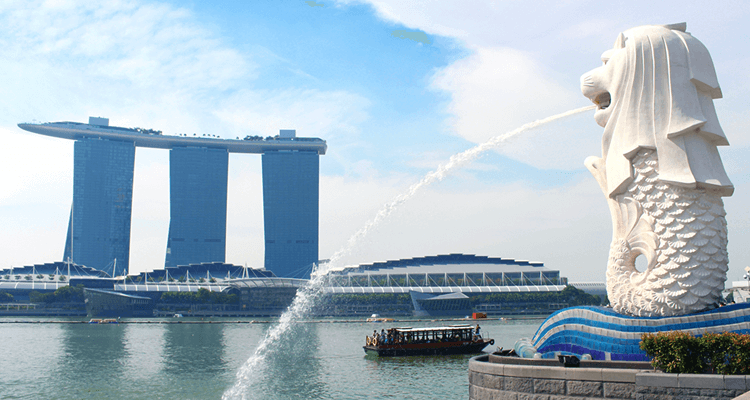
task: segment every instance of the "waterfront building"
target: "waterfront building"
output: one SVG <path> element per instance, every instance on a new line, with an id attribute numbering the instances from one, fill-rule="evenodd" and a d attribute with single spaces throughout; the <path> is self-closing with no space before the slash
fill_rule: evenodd
<path id="1" fill-rule="evenodd" d="M 463 254 L 449 254 L 443 255 L 420 257 L 349 266 L 330 271 L 325 278 L 332 293 L 407 293 L 411 291 L 440 294 L 456 292 L 480 292 L 484 293 L 505 292 L 543 292 L 563 290 L 567 283 L 567 278 L 561 277 L 559 271 L 549 269 L 539 262 Z"/>
<path id="2" fill-rule="evenodd" d="M 4 268 L 0 270 L 0 276 L 1 280 L 9 281 L 18 280 L 27 277 L 32 278 L 40 275 L 57 277 L 64 276 L 108 277 L 110 275 L 102 271 L 89 267 L 72 263 L 59 262 L 38 264 L 28 266 Z"/>
<path id="3" fill-rule="evenodd" d="M 85 288 L 84 292 L 87 315 L 91 317 L 120 318 L 118 317 L 152 317 L 154 313 L 155 302 L 149 297 L 129 294 L 105 290 Z"/>
<path id="4" fill-rule="evenodd" d="M 225 262 L 226 234 L 228 153 L 227 149 L 215 149 L 196 147 L 176 147 L 170 150 L 170 222 L 165 261 L 165 267 L 212 262 Z"/>
<path id="5" fill-rule="evenodd" d="M 267 151 L 262 155 L 265 241 L 265 267 L 281 277 L 300 278 L 309 278 L 312 267 L 318 260 L 319 208 L 319 157 L 316 152 L 306 151 Z"/>
<path id="6" fill-rule="evenodd" d="M 327 146 L 323 139 L 297 137 L 295 130 L 283 130 L 275 137 L 246 136 L 242 139 L 223 139 L 210 135 L 165 135 L 156 130 L 110 126 L 107 118 L 90 117 L 88 124 L 67 121 L 39 124 L 18 124 L 21 129 L 49 136 L 75 140 L 74 196 L 64 254 L 64 260 L 96 268 L 112 276 L 123 276 L 129 271 L 130 233 L 135 147 L 170 149 L 170 225 L 164 267 L 225 261 L 226 243 L 226 212 L 228 153 L 245 153 L 262 154 L 263 174 L 265 253 L 266 268 L 281 277 L 307 277 L 318 258 L 319 156 L 325 154 Z"/>
<path id="7" fill-rule="evenodd" d="M 745 303 L 750 302 L 750 276 L 748 276 L 748 272 L 746 272 L 743 280 L 739 281 L 733 281 L 731 287 L 724 290 L 722 294 L 726 298 L 731 294 L 732 302 L 739 303 Z M 746 271 L 749 269 L 746 267 Z"/>
<path id="8" fill-rule="evenodd" d="M 214 262 L 212 263 L 206 263 L 183 265 L 154 270 L 128 276 L 126 281 L 133 283 L 137 282 L 162 284 L 187 282 L 188 283 L 218 282 L 246 278 L 262 278 L 275 276 L 273 272 L 265 269 L 252 268 L 220 262 Z"/>
<path id="9" fill-rule="evenodd" d="M 330 300 L 316 311 L 325 315 L 368 315 L 372 313 L 447 316 L 464 316 L 476 312 L 499 316 L 512 315 L 547 315 L 569 305 L 559 295 L 568 287 L 567 279 L 561 276 L 559 271 L 550 269 L 538 262 L 462 254 L 443 255 L 394 260 L 345 267 L 327 272 L 324 278 L 326 283 L 325 290 Z M 588 300 L 596 299 L 589 296 Z"/>
<path id="10" fill-rule="evenodd" d="M 450 254 L 388 261 L 341 268 L 327 273 L 324 278 L 323 297 L 312 310 L 313 314 L 323 316 L 369 316 L 374 313 L 393 315 L 467 316 L 474 312 L 482 312 L 493 316 L 546 315 L 582 300 L 592 304 L 593 296 L 584 295 L 566 286 L 567 281 L 558 271 L 547 268 L 542 263 L 462 254 Z M 47 293 L 68 285 L 84 287 L 150 298 L 157 306 L 157 313 L 164 315 L 184 309 L 189 315 L 212 316 L 265 316 L 280 315 L 291 303 L 298 289 L 308 284 L 309 280 L 275 276 L 272 271 L 217 262 L 170 267 L 119 278 L 110 278 L 99 271 L 79 266 L 71 266 L 70 275 L 59 275 L 67 273 L 66 265 L 61 263 L 22 267 L 0 271 L 0 291 L 7 291 L 18 301 L 29 301 L 31 291 Z M 237 295 L 233 303 L 187 304 L 163 303 L 165 293 L 196 293 L 202 289 L 217 293 Z M 128 304 L 127 297 L 98 297 L 92 301 L 120 301 Z M 602 287 L 604 283 L 589 283 L 590 289 Z"/>
<path id="11" fill-rule="evenodd" d="M 135 148 L 132 142 L 126 142 L 95 138 L 79 138 L 74 145 L 74 165 L 73 198 L 63 259 L 104 271 L 113 276 L 123 275 L 128 272 Z"/>

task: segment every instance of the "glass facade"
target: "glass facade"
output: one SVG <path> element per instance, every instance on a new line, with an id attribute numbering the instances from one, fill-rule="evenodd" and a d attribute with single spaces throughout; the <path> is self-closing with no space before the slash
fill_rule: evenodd
<path id="1" fill-rule="evenodd" d="M 228 167 L 228 151 L 224 149 L 216 149 L 185 147 L 178 147 L 170 150 L 170 223 L 165 262 L 165 267 L 173 267 L 183 265 L 225 261 Z"/>
<path id="2" fill-rule="evenodd" d="M 265 268 L 272 271 L 280 277 L 309 278 L 312 264 L 318 262 L 319 206 L 319 156 L 317 152 L 297 151 L 268 151 L 262 154 L 265 249 Z"/>
<path id="3" fill-rule="evenodd" d="M 104 271 L 113 276 L 123 275 L 127 273 L 129 264 L 129 254 L 135 145 L 131 142 L 122 142 L 88 138 L 76 140 L 74 147 L 74 177 L 73 200 L 64 255 L 64 259 L 89 267 Z"/>

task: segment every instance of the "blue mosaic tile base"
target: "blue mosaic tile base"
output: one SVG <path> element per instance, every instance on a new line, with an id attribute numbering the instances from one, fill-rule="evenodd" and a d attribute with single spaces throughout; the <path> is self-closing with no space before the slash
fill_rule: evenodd
<path id="1" fill-rule="evenodd" d="M 639 347 L 641 334 L 680 330 L 698 336 L 708 333 L 735 332 L 745 334 L 750 333 L 750 303 L 741 303 L 722 307 L 699 313 L 676 317 L 634 317 L 619 314 L 606 307 L 573 307 L 557 311 L 545 320 L 538 329 L 531 342 L 543 358 L 556 358 L 558 354 L 568 354 L 577 355 L 590 354 L 593 360 L 634 361 L 651 361 Z"/>

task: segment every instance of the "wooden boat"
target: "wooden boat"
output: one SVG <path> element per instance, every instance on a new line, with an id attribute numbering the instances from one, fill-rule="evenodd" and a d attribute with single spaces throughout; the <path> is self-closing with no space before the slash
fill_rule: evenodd
<path id="1" fill-rule="evenodd" d="M 380 334 L 376 337 L 367 337 L 366 344 L 363 348 L 366 353 L 381 356 L 439 355 L 480 353 L 486 346 L 494 344 L 494 339 L 484 339 L 474 334 L 474 328 L 469 325 L 453 325 L 444 327 L 412 328 L 389 328 L 385 341 L 381 339 Z"/>

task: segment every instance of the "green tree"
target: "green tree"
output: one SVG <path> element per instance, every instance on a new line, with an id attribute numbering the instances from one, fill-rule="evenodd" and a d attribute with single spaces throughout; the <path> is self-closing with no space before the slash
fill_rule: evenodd
<path id="1" fill-rule="evenodd" d="M 9 303 L 14 302 L 14 297 L 12 294 L 2 291 L 0 291 L 0 303 Z"/>
<path id="2" fill-rule="evenodd" d="M 197 291 L 196 296 L 197 300 L 202 303 L 208 303 L 211 298 L 211 292 L 205 288 L 201 288 Z"/>
<path id="3" fill-rule="evenodd" d="M 68 285 L 57 289 L 54 293 L 40 293 L 36 291 L 33 291 L 29 294 L 31 302 L 36 303 L 59 303 L 82 302 L 84 301 L 84 297 L 83 293 L 84 287 L 83 285 L 72 286 Z"/>
<path id="4" fill-rule="evenodd" d="M 45 299 L 44 294 L 41 293 L 37 291 L 31 291 L 29 294 L 29 298 L 31 303 L 42 303 L 46 302 Z"/>

